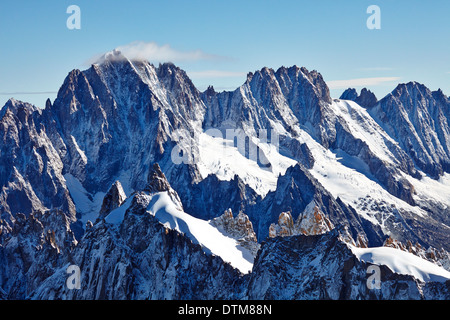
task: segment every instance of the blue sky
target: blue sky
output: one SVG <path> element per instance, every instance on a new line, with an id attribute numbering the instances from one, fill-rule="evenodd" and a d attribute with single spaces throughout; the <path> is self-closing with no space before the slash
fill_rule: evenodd
<path id="1" fill-rule="evenodd" d="M 244 82 L 246 73 L 267 66 L 273 68 L 296 65 L 319 71 L 330 85 L 332 97 L 338 97 L 347 85 L 360 89 L 365 85 L 380 98 L 394 89 L 398 82 L 419 81 L 433 90 L 440 88 L 450 96 L 450 0 L 423 1 L 413 0 L 334 1 L 212 0 L 167 1 L 137 0 L 118 1 L 90 0 L 47 0 L 43 1 L 1 0 L 0 5 L 0 103 L 1 107 L 11 97 L 43 107 L 47 98 L 53 100 L 66 75 L 73 69 L 86 70 L 94 57 L 118 47 L 135 53 L 138 48 L 145 52 L 150 60 L 156 63 L 168 56 L 177 65 L 186 70 L 198 88 L 203 91 L 210 83 L 218 90 L 233 90 Z M 379 5 L 381 12 L 381 30 L 370 30 L 366 27 L 367 7 L 372 4 Z M 70 15 L 66 13 L 67 7 L 73 4 L 81 8 L 81 30 L 69 30 L 65 24 Z"/>

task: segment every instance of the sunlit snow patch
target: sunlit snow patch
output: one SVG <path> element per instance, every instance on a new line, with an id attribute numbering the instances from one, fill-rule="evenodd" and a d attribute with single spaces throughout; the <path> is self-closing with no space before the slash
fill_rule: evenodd
<path id="1" fill-rule="evenodd" d="M 99 211 L 100 211 L 105 193 L 101 192 L 96 193 L 93 197 L 88 193 L 79 180 L 70 174 L 65 174 L 64 177 L 66 180 L 66 185 L 75 204 L 77 211 L 81 213 L 81 217 L 80 220 L 84 226 L 88 220 L 93 222 L 97 219 Z"/>
<path id="2" fill-rule="evenodd" d="M 186 213 L 176 204 L 172 200 L 168 192 L 159 192 L 149 196 L 149 203 L 147 207 L 147 212 L 159 220 L 161 224 L 169 228 L 177 231 L 187 236 L 194 242 L 202 246 L 204 251 L 221 257 L 224 261 L 229 263 L 243 273 L 249 273 L 253 266 L 254 259 L 250 251 L 240 245 L 236 239 L 226 236 L 207 221 L 196 218 Z M 110 213 L 105 219 L 106 223 L 119 224 L 123 221 L 125 213 L 132 203 L 132 196 L 124 204 Z"/>
<path id="3" fill-rule="evenodd" d="M 450 279 L 450 272 L 440 267 L 433 263 L 414 255 L 414 254 L 397 249 L 389 247 L 360 248 L 349 245 L 352 252 L 356 255 L 359 260 L 378 265 L 385 265 L 395 273 L 410 275 L 423 282 L 433 281 L 444 282 Z"/>
<path id="4" fill-rule="evenodd" d="M 259 166 L 257 162 L 243 155 L 234 145 L 234 141 L 229 140 L 219 137 L 213 137 L 205 133 L 201 133 L 199 139 L 199 151 L 200 160 L 198 164 L 199 171 L 203 178 L 211 174 L 216 175 L 218 179 L 228 181 L 232 179 L 237 175 L 249 186 L 253 189 L 260 195 L 264 197 L 269 191 L 274 191 L 276 188 L 278 176 L 283 175 L 290 166 L 294 166 L 297 162 L 280 154 L 275 146 L 268 143 L 259 143 L 256 138 L 252 138 L 253 142 L 258 144 L 258 146 L 264 153 L 264 155 L 271 164 L 270 168 L 266 168 Z"/>

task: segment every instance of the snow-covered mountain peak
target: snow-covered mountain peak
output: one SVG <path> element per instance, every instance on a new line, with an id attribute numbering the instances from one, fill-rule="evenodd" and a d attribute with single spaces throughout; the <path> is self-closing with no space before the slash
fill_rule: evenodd
<path id="1" fill-rule="evenodd" d="M 315 70 L 310 71 L 304 67 L 295 66 L 287 67 L 282 66 L 275 71 L 272 68 L 264 67 L 262 69 L 248 74 L 246 84 L 249 84 L 253 88 L 257 88 L 263 86 L 263 89 L 273 91 L 278 87 L 282 94 L 287 98 L 296 91 L 301 90 L 306 90 L 312 94 L 318 95 L 325 102 L 330 103 L 331 99 L 328 88 L 320 73 Z"/>
<path id="2" fill-rule="evenodd" d="M 10 98 L 6 103 L 0 110 L 0 120 L 5 114 L 8 111 L 17 116 L 19 112 L 22 112 L 29 115 L 30 114 L 34 112 L 39 112 L 40 114 L 40 109 L 35 106 L 30 104 L 30 103 L 20 101 L 13 98 Z"/>
<path id="3" fill-rule="evenodd" d="M 398 84 L 394 90 L 383 99 L 388 99 L 392 98 L 397 99 L 401 102 L 406 106 L 411 105 L 418 103 L 425 105 L 427 107 L 433 106 L 435 98 L 436 96 L 436 100 L 444 100 L 443 103 L 446 100 L 442 90 L 432 91 L 425 85 L 416 81 L 411 81 L 407 83 L 402 83 Z"/>
<path id="4" fill-rule="evenodd" d="M 123 61 L 129 60 L 128 59 L 120 50 L 114 49 L 112 50 L 107 52 L 100 56 L 93 64 L 96 65 L 100 65 L 104 63 Z"/>
<path id="5" fill-rule="evenodd" d="M 394 88 L 393 93 L 400 93 L 406 90 L 417 89 L 423 91 L 429 91 L 429 89 L 423 84 L 416 81 L 410 81 L 406 83 L 401 83 L 397 85 L 395 89 Z"/>
<path id="6" fill-rule="evenodd" d="M 382 99 L 379 102 L 375 107 L 370 110 L 371 115 L 383 128 L 391 137 L 398 141 L 403 150 L 408 153 L 417 166 L 426 173 L 434 177 L 437 177 L 450 170 L 450 133 L 449 129 L 450 110 L 448 100 L 443 94 L 434 93 L 424 85 L 417 82 L 413 81 L 411 82 L 399 84 L 392 92 Z"/>

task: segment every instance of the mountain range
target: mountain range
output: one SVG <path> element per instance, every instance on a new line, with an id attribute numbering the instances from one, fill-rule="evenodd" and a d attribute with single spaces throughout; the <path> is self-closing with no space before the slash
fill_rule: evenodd
<path id="1" fill-rule="evenodd" d="M 0 113 L 0 299 L 450 299 L 450 99 L 441 90 L 433 91 L 415 81 L 400 85 L 379 101 L 370 90 L 347 89 L 339 99 L 333 99 L 321 74 L 302 67 L 265 68 L 248 74 L 245 83 L 233 91 L 216 92 L 212 86 L 203 92 L 197 89 L 184 71 L 170 62 L 155 66 L 147 61 L 129 60 L 116 50 L 85 71 L 74 70 L 69 73 L 53 102 L 48 99 L 44 109 L 10 98 Z M 67 267 L 75 264 L 81 271 L 81 289 L 71 289 L 66 286 Z M 372 265 L 379 266 L 382 284 L 376 290 L 367 285 L 367 268 Z"/>

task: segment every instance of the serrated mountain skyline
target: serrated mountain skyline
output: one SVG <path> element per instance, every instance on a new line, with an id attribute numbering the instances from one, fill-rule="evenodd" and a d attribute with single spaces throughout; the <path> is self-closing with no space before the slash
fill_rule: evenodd
<path id="1" fill-rule="evenodd" d="M 35 231 L 33 240 L 49 244 L 55 273 L 70 261 L 70 251 L 82 255 L 95 252 L 89 246 L 98 241 L 107 241 L 107 249 L 120 253 L 115 258 L 126 261 L 121 270 L 120 285 L 124 298 L 145 296 L 144 291 L 127 291 L 130 284 L 141 285 L 146 281 L 127 278 L 149 243 L 141 243 L 138 236 L 129 234 L 142 221 L 142 235 L 155 229 L 161 235 L 151 241 L 167 241 L 157 222 L 162 226 L 191 240 L 180 240 L 186 251 L 191 241 L 209 254 L 217 249 L 195 231 L 202 226 L 212 234 L 216 232 L 204 223 L 222 216 L 228 209 L 243 221 L 249 221 L 258 243 L 267 241 L 273 224 L 280 224 L 280 216 L 290 216 L 302 226 L 301 220 L 327 221 L 328 228 L 309 227 L 308 230 L 340 229 L 351 242 L 371 247 L 381 246 L 390 238 L 405 243 L 410 242 L 431 250 L 449 250 L 450 165 L 449 98 L 441 91 L 432 91 L 417 82 L 399 84 L 390 94 L 378 101 L 361 106 L 357 95 L 346 95 L 344 99 L 331 99 L 328 87 L 319 72 L 296 66 L 274 69 L 266 68 L 248 73 L 246 82 L 233 91 L 217 92 L 211 87 L 201 93 L 184 71 L 170 62 L 155 66 L 147 61 L 128 59 L 116 51 L 88 69 L 71 71 L 62 85 L 54 102 L 48 101 L 45 110 L 12 99 L 0 110 L 1 155 L 0 178 L 1 188 L 0 200 L 2 255 L 9 258 L 17 235 L 27 238 L 28 227 Z M 1 275 L 0 286 L 7 296 L 48 297 L 32 270 L 22 269 L 20 278 L 11 279 L 6 266 Z M 225 137 L 207 135 L 210 131 L 240 130 L 247 139 L 244 150 Z M 175 164 L 172 157 L 177 147 L 191 152 L 196 162 Z M 263 292 L 249 293 L 247 280 L 241 280 L 238 297 L 263 297 Z M 268 165 L 262 165 L 247 155 L 253 143 Z M 14 281 L 35 283 L 30 292 L 12 290 Z M 280 138 L 276 149 L 259 134 L 264 130 Z M 8 266 L 21 269 L 21 262 L 5 260 Z M 55 277 L 50 271 L 47 286 L 55 288 Z M 157 177 L 165 188 L 148 187 Z M 40 249 L 27 248 L 32 256 L 40 256 Z M 230 280 L 234 271 L 224 271 L 221 277 Z M 84 298 L 105 297 L 94 293 L 90 291 Z M 101 276 L 91 269 L 90 281 Z M 65 216 L 61 223 L 48 217 Z M 154 294 L 160 298 L 169 292 Z M 154 290 L 164 290 L 155 283 Z M 115 236 L 123 240 L 112 243 Z M 212 264 L 221 265 L 214 257 Z M 149 211 L 154 218 L 145 217 Z M 356 297 L 349 292 L 343 296 Z"/>

